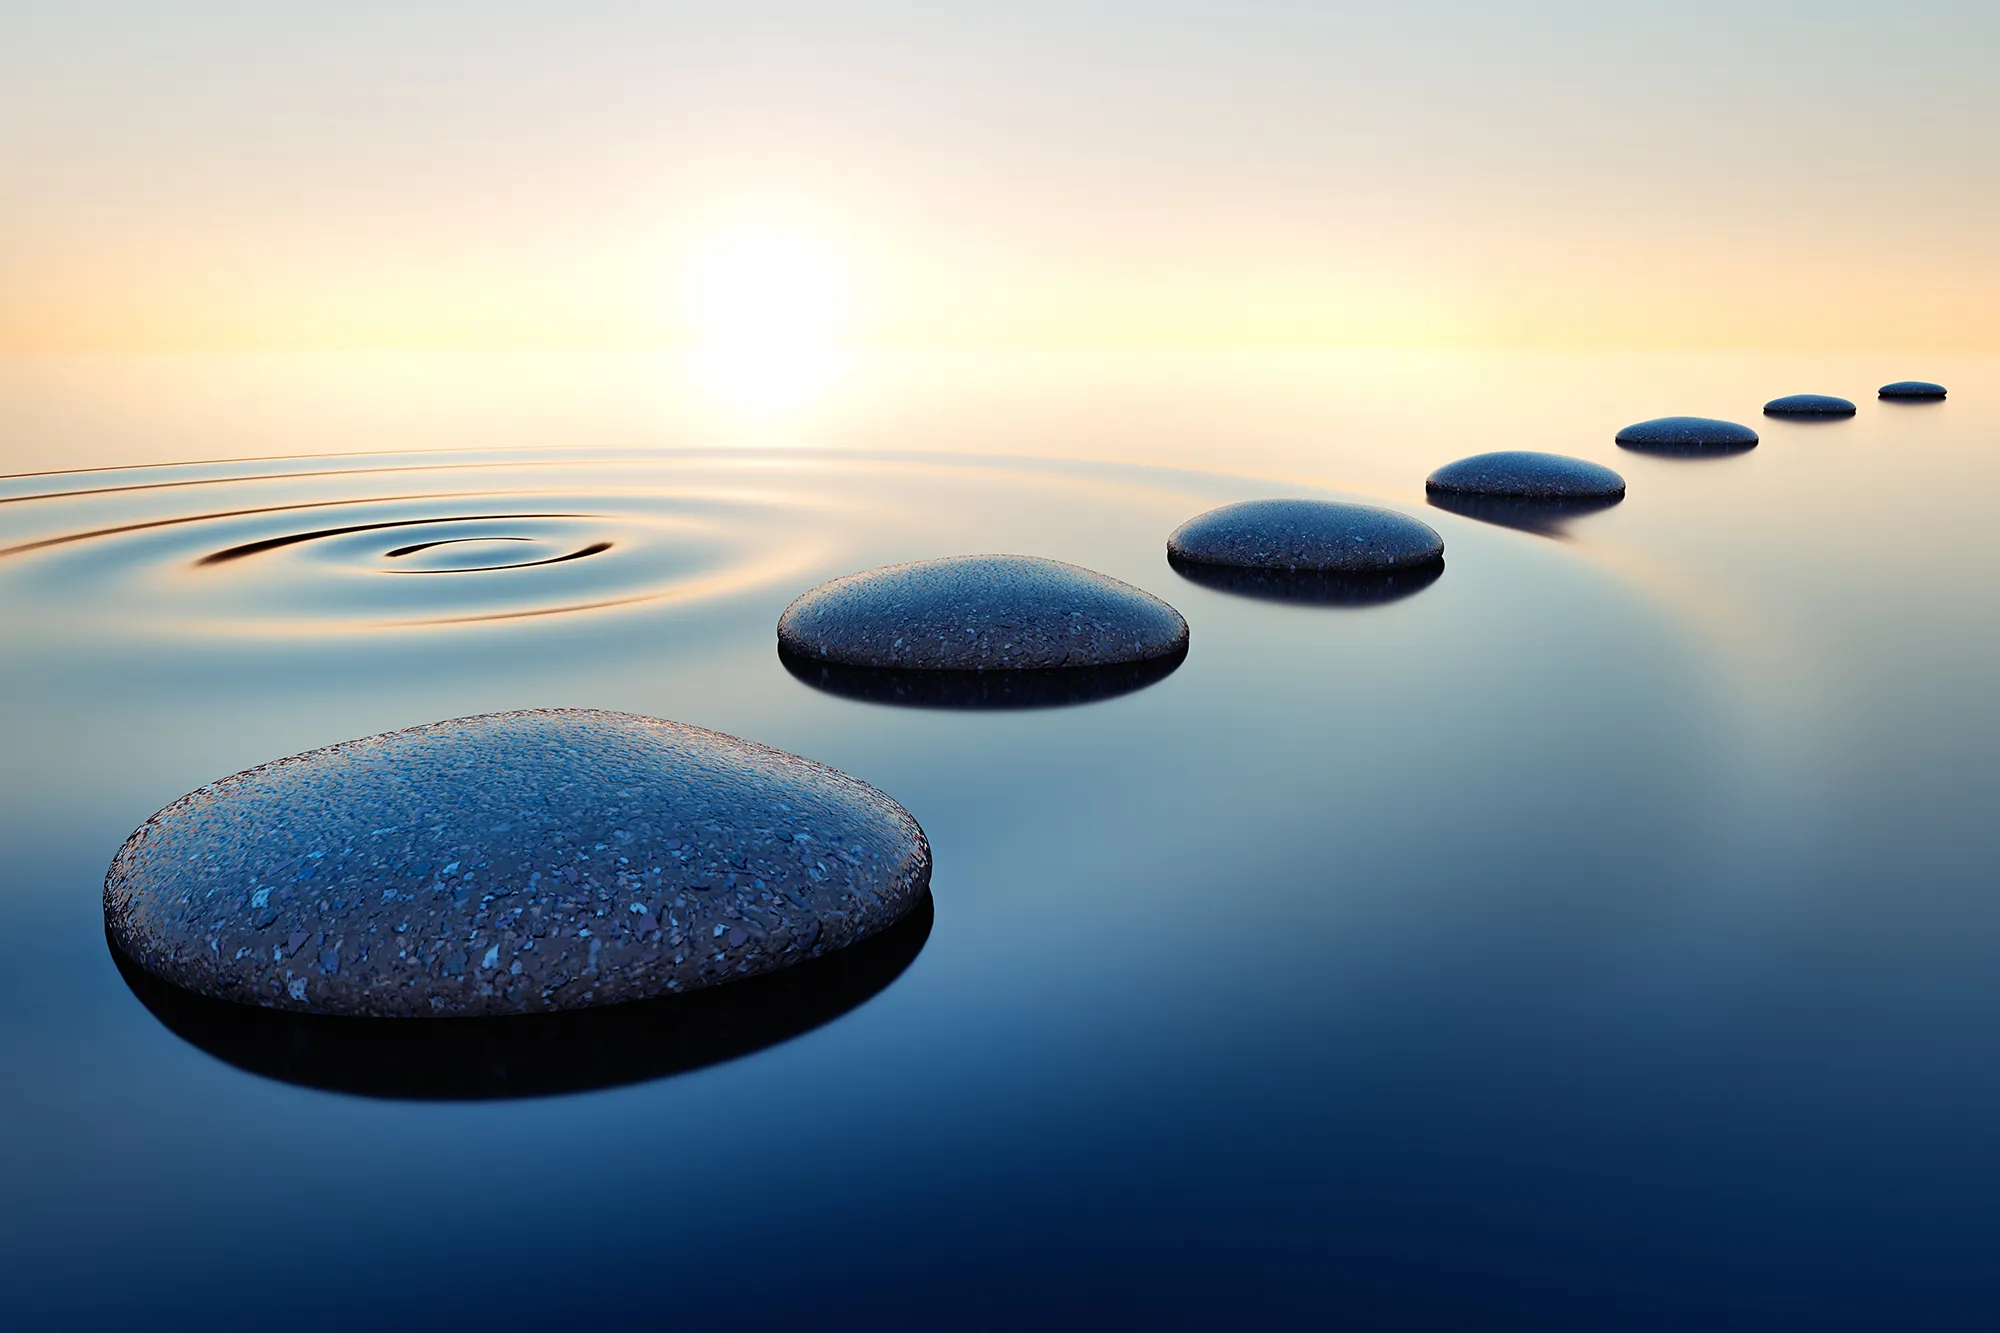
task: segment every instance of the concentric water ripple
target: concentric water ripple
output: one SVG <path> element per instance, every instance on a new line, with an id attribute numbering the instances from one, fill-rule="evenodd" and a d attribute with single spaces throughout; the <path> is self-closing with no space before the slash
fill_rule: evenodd
<path id="1" fill-rule="evenodd" d="M 1023 550 L 1082 565 L 1183 603 L 1192 589 L 1161 557 L 1164 534 L 1215 504 L 1269 494 L 1271 477 L 1020 456 L 803 450 L 696 451 L 603 449 L 318 456 L 63 472 L 0 478 L 0 608 L 15 644 L 178 638 L 218 649 L 236 641 L 392 632 L 406 635 L 564 624 L 586 616 L 658 617 L 703 604 L 776 614 L 803 589 L 846 572 L 940 555 Z M 1500 548 L 1478 558 L 1510 567 L 1532 557 Z"/>
<path id="2" fill-rule="evenodd" d="M 750 476 L 740 459 L 506 454 L 323 458 L 114 470 L 11 478 L 0 484 L 0 582 L 15 596 L 42 598 L 142 625 L 202 632 L 265 633 L 468 624 L 716 597 L 780 577 L 810 561 L 823 544 L 825 502 Z"/>

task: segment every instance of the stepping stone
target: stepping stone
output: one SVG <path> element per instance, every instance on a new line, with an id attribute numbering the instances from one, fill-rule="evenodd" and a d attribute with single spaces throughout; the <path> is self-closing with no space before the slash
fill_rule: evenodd
<path id="1" fill-rule="evenodd" d="M 1627 484 L 1617 472 L 1603 466 L 1567 456 L 1525 451 L 1506 451 L 1477 455 L 1451 463 L 1434 471 L 1426 481 L 1426 490 L 1434 495 L 1443 494 L 1529 500 L 1611 500 L 1623 497 Z"/>
<path id="2" fill-rule="evenodd" d="M 1833 396 L 1813 394 L 1796 394 L 1778 398 L 1766 403 L 1763 410 L 1766 415 L 1777 416 L 1832 417 L 1855 415 L 1856 405 L 1849 400 Z"/>
<path id="3" fill-rule="evenodd" d="M 1414 594 L 1436 582 L 1445 570 L 1443 560 L 1399 570 L 1359 574 L 1330 571 L 1270 569 L 1189 562 L 1169 554 L 1169 562 L 1179 575 L 1198 585 L 1227 594 L 1275 602 L 1327 606 L 1361 607 L 1396 601 Z"/>
<path id="4" fill-rule="evenodd" d="M 1878 389 L 1878 397 L 1886 399 L 1908 399 L 1925 400 L 1944 399 L 1947 393 L 1945 386 L 1930 382 L 1908 380 L 1887 384 Z"/>
<path id="5" fill-rule="evenodd" d="M 872 703 L 909 707 L 984 711 L 1072 706 L 1095 702 L 1144 689 L 1173 673 L 1185 659 L 1185 653 L 1110 666 L 1028 670 L 947 671 L 860 667 L 799 657 L 780 648 L 779 657 L 786 670 L 802 683 L 832 695 Z"/>
<path id="6" fill-rule="evenodd" d="M 1021 671 L 1104 667 L 1183 656 L 1189 643 L 1187 622 L 1167 603 L 1135 587 L 1075 565 L 1035 557 L 990 555 L 942 558 L 880 568 L 842 577 L 813 588 L 791 604 L 780 618 L 777 630 L 781 653 L 815 662 L 904 671 Z"/>
<path id="7" fill-rule="evenodd" d="M 593 710 L 558 709 L 496 714 L 429 724 L 296 755 L 207 784 L 168 806 L 134 833 L 113 861 L 103 890 L 107 927 L 115 946 L 152 975 L 205 996 L 281 1009 L 351 1016 L 487 1016 L 571 1010 L 697 990 L 821 956 L 883 930 L 911 909 L 927 890 L 931 857 L 922 830 L 899 804 L 859 780 L 786 752 L 676 722 Z"/>
<path id="8" fill-rule="evenodd" d="M 1439 534 L 1426 524 L 1397 512 L 1370 506 L 1314 500 L 1278 499 L 1241 502 L 1208 511 L 1182 524 L 1168 539 L 1168 555 L 1177 568 L 1197 565 L 1295 573 L 1378 575 L 1441 567 L 1445 544 Z"/>
<path id="9" fill-rule="evenodd" d="M 1736 423 L 1708 418 L 1679 416 L 1654 419 L 1629 426 L 1618 432 L 1615 439 L 1620 446 L 1639 451 L 1675 454 L 1720 454 L 1744 451 L 1755 446 L 1760 438 L 1754 430 Z"/>
<path id="10" fill-rule="evenodd" d="M 159 980 L 115 949 L 112 958 L 133 995 L 171 1032 L 219 1059 L 264 1078 L 370 1097 L 452 1100 L 542 1096 L 623 1085 L 678 1075 L 780 1044 L 849 1013 L 893 983 L 924 948 L 934 921 L 931 896 L 926 892 L 904 918 L 852 946 L 740 981 L 655 999 L 564 1012 L 403 1022 L 282 1010 L 217 1000 Z"/>

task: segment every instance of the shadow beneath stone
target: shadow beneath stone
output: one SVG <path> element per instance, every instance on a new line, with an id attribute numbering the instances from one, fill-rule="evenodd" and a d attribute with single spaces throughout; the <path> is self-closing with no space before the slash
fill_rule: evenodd
<path id="1" fill-rule="evenodd" d="M 1185 646 L 1169 655 L 1138 662 L 1096 667 L 1030 670 L 906 670 L 862 667 L 813 660 L 779 649 L 779 658 L 792 677 L 811 687 L 840 697 L 866 702 L 909 707 L 976 710 L 1051 708 L 1090 703 L 1134 692 L 1162 680 L 1180 666 L 1188 654 Z"/>
<path id="2" fill-rule="evenodd" d="M 1482 522 L 1557 538 L 1572 520 L 1614 506 L 1623 500 L 1623 496 L 1579 498 L 1540 498 L 1484 496 L 1434 490 L 1428 494 L 1428 503 L 1434 507 Z"/>
<path id="3" fill-rule="evenodd" d="M 1168 562 L 1178 575 L 1197 585 L 1228 594 L 1276 602 L 1341 607 L 1358 607 L 1389 603 L 1412 595 L 1433 584 L 1444 573 L 1443 559 L 1396 571 L 1364 574 L 1335 572 L 1295 571 L 1202 563 L 1187 560 L 1169 551 Z"/>
<path id="4" fill-rule="evenodd" d="M 649 1081 L 728 1061 L 790 1040 L 845 1015 L 887 988 L 922 951 L 933 925 L 934 907 L 928 892 L 900 921 L 858 944 L 789 968 L 689 994 L 570 1012 L 490 1018 L 355 1018 L 293 1013 L 212 999 L 157 979 L 109 945 L 116 966 L 135 996 L 170 1031 L 209 1054 L 247 1072 L 289 1083 L 362 1096 L 422 1100 L 468 1100 L 547 1096 Z"/>
<path id="5" fill-rule="evenodd" d="M 1637 442 L 1620 439 L 1615 442 L 1619 448 L 1651 456 L 1677 460 L 1715 459 L 1736 457 L 1754 450 L 1758 443 L 1755 439 L 1738 443 L 1721 443 L 1687 444 L 1667 442 Z"/>

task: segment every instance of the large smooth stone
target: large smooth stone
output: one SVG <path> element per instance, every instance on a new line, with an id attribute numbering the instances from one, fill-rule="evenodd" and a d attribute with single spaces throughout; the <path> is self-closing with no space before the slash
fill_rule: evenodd
<path id="1" fill-rule="evenodd" d="M 1763 410 L 1767 416 L 1853 416 L 1857 409 L 1852 401 L 1835 396 L 1815 394 L 1795 394 L 1774 399 L 1766 403 Z"/>
<path id="2" fill-rule="evenodd" d="M 1429 493 L 1516 499 L 1555 500 L 1605 500 L 1624 496 L 1627 484 L 1618 473 L 1600 465 L 1572 457 L 1529 451 L 1504 451 L 1477 455 L 1442 466 L 1427 477 L 1426 488 Z"/>
<path id="3" fill-rule="evenodd" d="M 1890 383 L 1882 386 L 1878 391 L 1878 397 L 1888 399 L 1943 399 L 1947 393 L 1945 386 L 1931 382 L 1909 380 Z"/>
<path id="4" fill-rule="evenodd" d="M 1233 503 L 1201 514 L 1181 525 L 1168 539 L 1168 555 L 1173 563 L 1278 571 L 1374 575 L 1416 570 L 1441 563 L 1445 546 L 1440 535 L 1426 524 L 1396 512 L 1370 506 L 1312 500 L 1278 499 Z"/>
<path id="5" fill-rule="evenodd" d="M 1671 453 L 1736 452 L 1754 447 L 1760 441 L 1757 433 L 1749 427 L 1723 420 L 1695 417 L 1678 416 L 1655 419 L 1628 426 L 1617 433 L 1615 442 L 1630 449 Z"/>
<path id="6" fill-rule="evenodd" d="M 842 577 L 813 588 L 788 606 L 776 627 L 781 651 L 800 658 L 859 667 L 925 671 L 1039 670 L 1098 667 L 1178 656 L 1188 648 L 1188 624 L 1171 605 L 1137 588 L 1078 566 L 1036 557 L 990 555 L 942 558 L 880 568 Z"/>
<path id="7" fill-rule="evenodd" d="M 921 952 L 933 924 L 932 896 L 926 892 L 902 919 L 850 947 L 737 982 L 634 1003 L 599 1006 L 577 1011 L 404 1022 L 283 1010 L 221 1001 L 161 981 L 113 949 L 111 957 L 136 998 L 169 1030 L 218 1059 L 264 1077 L 335 1091 L 385 1098 L 472 1099 L 541 1096 L 622 1085 L 680 1074 L 766 1049 L 840 1018 L 891 985 Z"/>
<path id="8" fill-rule="evenodd" d="M 495 714 L 419 726 L 300 754 L 224 778 L 173 802 L 134 833 L 114 859 L 103 890 L 108 932 L 117 947 L 153 975 L 213 998 L 319 1013 L 366 1016 L 482 1016 L 569 1010 L 688 991 L 770 971 L 842 948 L 895 923 L 927 892 L 931 860 L 923 831 L 897 802 L 858 780 L 793 754 L 676 722 L 609 712 L 561 709 Z"/>

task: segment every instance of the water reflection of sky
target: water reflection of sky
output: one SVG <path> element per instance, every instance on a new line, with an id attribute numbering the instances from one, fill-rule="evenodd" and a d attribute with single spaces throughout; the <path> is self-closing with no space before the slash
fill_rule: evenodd
<path id="1" fill-rule="evenodd" d="M 268 511 L 132 531 L 0 556 L 0 995 L 8 1230 L 0 1289 L 32 1323 L 58 1309 L 192 1326 L 473 1319 L 500 1326 L 660 1315 L 764 1321 L 885 1309 L 888 1323 L 1178 1322 L 1350 1310 L 1361 1323 L 1459 1322 L 1504 1304 L 1540 1327 L 1681 1326 L 1768 1311 L 1780 1325 L 1935 1325 L 1992 1301 L 2000 1092 L 1982 1052 L 2000 1002 L 1991 878 L 1999 621 L 1983 539 L 1993 368 L 1668 359 L 1334 360 L 1052 366 L 889 389 L 860 384 L 791 449 L 673 451 L 662 420 L 614 393 L 558 432 L 574 376 L 538 410 L 517 384 L 511 413 L 435 388 L 441 407 L 325 451 L 480 444 L 482 453 L 118 473 L 151 489 L 12 503 L 106 477 L 0 483 L 0 546 L 232 509 Z M 905 972 L 825 1027 L 691 1073 L 577 1095 L 460 1105 L 367 1100 L 254 1076 L 169 1033 L 132 995 L 106 953 L 96 889 L 112 851 L 142 817 L 199 782 L 285 752 L 433 718 L 557 703 L 628 709 L 719 728 L 831 762 L 900 798 L 936 850 L 935 927 Z M 1145 687 L 1067 708 L 903 710 L 800 685 L 773 651 L 776 615 L 804 586 L 870 564 L 975 549 L 1034 552 L 1096 568 L 1173 601 L 1194 631 L 1187 661 Z M 1282 604 L 1188 583 L 1166 565 L 1165 534 L 1206 506 L 1271 493 L 1272 478 L 1404 509 L 1445 534 L 1447 571 L 1415 594 L 1368 607 Z M 243 448 L 264 408 L 202 404 L 199 365 L 168 393 L 128 377 L 86 396 L 84 371 L 12 372 L 0 410 L 23 467 L 322 451 L 325 419 L 299 410 L 298 448 Z M 1519 446 L 1617 465 L 1629 499 L 1548 537 L 1424 507 L 1423 477 L 1455 456 Z M 1761 447 L 1710 466 L 1617 454 L 1615 428 L 1677 410 L 1757 421 Z M 559 565 L 390 578 L 394 548 L 470 535 L 528 538 L 544 554 L 613 545 Z M 1803 382 L 1857 399 L 1860 415 L 1835 429 L 1757 418 L 1760 403 Z M 416 526 L 344 533 L 203 569 L 204 554 L 291 533 L 407 519 Z M 1919 370 L 1953 385 L 1941 407 L 1877 404 L 1862 389 Z M 461 598 L 472 608 L 550 613 L 448 626 L 401 624 Z M 290 403 L 356 410 L 300 377 Z"/>

